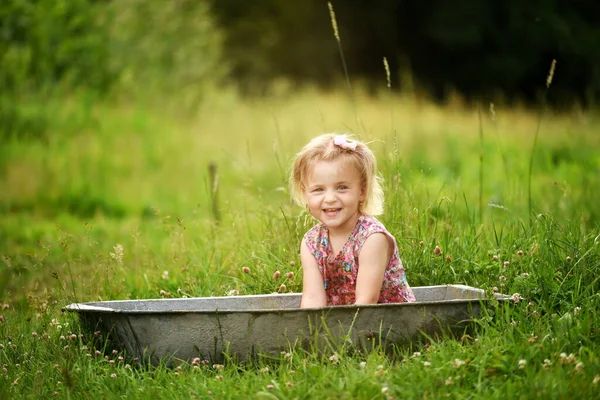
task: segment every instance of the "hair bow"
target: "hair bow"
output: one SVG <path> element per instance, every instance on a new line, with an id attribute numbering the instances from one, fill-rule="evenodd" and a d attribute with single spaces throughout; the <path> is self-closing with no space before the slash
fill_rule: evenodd
<path id="1" fill-rule="evenodd" d="M 350 151 L 352 151 L 356 150 L 357 143 L 352 141 L 349 141 L 345 136 L 341 135 L 334 137 L 334 145 L 336 145 L 343 149 Z"/>

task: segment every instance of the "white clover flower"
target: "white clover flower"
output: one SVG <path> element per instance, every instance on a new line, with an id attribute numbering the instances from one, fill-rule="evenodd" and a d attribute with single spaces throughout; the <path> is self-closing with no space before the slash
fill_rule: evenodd
<path id="1" fill-rule="evenodd" d="M 524 369 L 527 363 L 528 362 L 524 359 L 520 359 L 518 362 L 518 365 L 519 369 Z"/>
<path id="2" fill-rule="evenodd" d="M 576 315 L 580 314 L 581 310 L 581 307 L 575 307 L 574 310 L 574 315 Z"/>
<path id="3" fill-rule="evenodd" d="M 552 361 L 548 359 L 544 359 L 543 364 L 543 368 L 547 370 L 548 369 L 552 366 Z"/>
<path id="4" fill-rule="evenodd" d="M 335 353 L 328 359 L 334 364 L 338 364 L 339 362 L 339 357 Z"/>
<path id="5" fill-rule="evenodd" d="M 519 303 L 522 299 L 521 295 L 519 293 L 515 293 L 511 296 L 511 300 L 515 303 Z"/>
<path id="6" fill-rule="evenodd" d="M 452 363 L 452 364 L 454 368 L 458 368 L 465 364 L 465 361 L 459 359 L 455 359 Z"/>
<path id="7" fill-rule="evenodd" d="M 361 368 L 365 368 L 367 364 L 365 361 L 361 361 L 363 362 L 359 362 L 361 363 L 359 364 Z"/>

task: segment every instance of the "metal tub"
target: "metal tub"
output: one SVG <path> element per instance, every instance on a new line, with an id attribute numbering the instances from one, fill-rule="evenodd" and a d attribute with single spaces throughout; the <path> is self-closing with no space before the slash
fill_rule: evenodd
<path id="1" fill-rule="evenodd" d="M 112 344 L 125 350 L 128 356 L 156 364 L 162 361 L 170 364 L 177 360 L 189 362 L 197 357 L 217 362 L 221 361 L 225 352 L 240 361 L 259 355 L 276 355 L 293 347 L 316 348 L 332 352 L 345 344 L 367 349 L 379 344 L 388 347 L 414 341 L 422 334 L 435 335 L 464 329 L 466 322 L 479 315 L 481 307 L 493 300 L 485 298 L 484 290 L 462 285 L 413 287 L 417 302 L 411 303 L 339 306 L 307 309 L 299 308 L 302 293 L 193 298 L 108 301 L 70 304 L 63 309 L 77 313 L 84 328 L 107 334 Z M 509 296 L 496 294 L 495 299 L 501 301 L 509 300 Z"/>

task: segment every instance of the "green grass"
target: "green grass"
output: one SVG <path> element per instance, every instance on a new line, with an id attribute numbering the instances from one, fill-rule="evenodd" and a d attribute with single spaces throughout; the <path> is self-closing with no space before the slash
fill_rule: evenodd
<path id="1" fill-rule="evenodd" d="M 175 103 L 159 109 L 111 102 L 93 104 L 76 96 L 38 105 L 34 99 L 19 105 L 23 114 L 37 123 L 34 134 L 19 138 L 4 134 L 0 149 L 0 296 L 4 305 L 0 313 L 0 398 L 161 398 L 594 398 L 599 392 L 600 292 L 600 152 L 599 122 L 594 114 L 544 115 L 532 165 L 531 188 L 533 213 L 529 214 L 528 171 L 537 117 L 525 110 L 497 108 L 494 116 L 483 113 L 481 132 L 477 112 L 449 104 L 443 107 L 382 93 L 375 99 L 354 91 L 359 127 L 354 111 L 342 95 L 308 92 L 245 102 L 228 92 L 215 94 L 194 113 L 179 113 Z M 310 137 L 325 131 L 354 132 L 370 143 L 377 155 L 386 190 L 386 212 L 381 218 L 398 241 L 411 286 L 457 283 L 523 296 L 523 301 L 477 320 L 477 327 L 465 337 L 426 341 L 390 355 L 378 350 L 366 354 L 340 353 L 336 364 L 327 355 L 297 349 L 277 360 L 217 365 L 183 365 L 179 368 L 137 366 L 109 351 L 104 355 L 104 342 L 81 330 L 74 316 L 60 313 L 61 307 L 74 301 L 221 295 L 236 290 L 243 294 L 277 292 L 283 282 L 288 292 L 302 291 L 298 247 L 302 235 L 313 222 L 288 200 L 286 177 L 289 160 Z M 220 224 L 213 220 L 208 164 L 217 163 Z M 125 249 L 122 262 L 111 255 L 119 243 Z M 293 278 L 272 279 L 275 270 L 294 273 Z"/>

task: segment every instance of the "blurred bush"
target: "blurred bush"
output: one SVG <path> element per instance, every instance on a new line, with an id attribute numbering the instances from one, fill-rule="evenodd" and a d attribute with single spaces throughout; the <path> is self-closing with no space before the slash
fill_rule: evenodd
<path id="1" fill-rule="evenodd" d="M 213 22 L 207 1 L 199 0 L 115 0 L 109 4 L 111 19 L 109 33 L 110 41 L 111 69 L 119 72 L 118 86 L 121 91 L 136 94 L 148 94 L 177 95 L 178 102 L 182 105 L 192 106 L 201 101 L 208 88 L 220 83 L 227 70 L 225 62 L 221 58 L 221 34 Z"/>
<path id="2" fill-rule="evenodd" d="M 39 106 L 47 98 L 79 91 L 92 92 L 102 96 L 114 94 L 137 98 L 162 98 L 176 93 L 180 106 L 194 106 L 201 100 L 205 89 L 219 81 L 226 70 L 225 64 L 220 58 L 220 34 L 212 22 L 209 8 L 205 1 L 191 0 L 123 0 L 105 1 L 83 0 L 1 0 L 0 6 L 0 137 L 41 137 L 48 128 L 48 117 Z"/>

